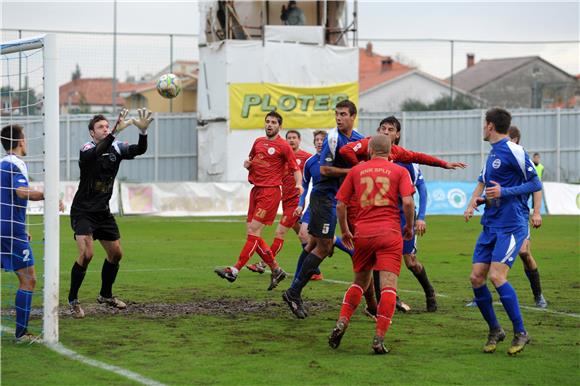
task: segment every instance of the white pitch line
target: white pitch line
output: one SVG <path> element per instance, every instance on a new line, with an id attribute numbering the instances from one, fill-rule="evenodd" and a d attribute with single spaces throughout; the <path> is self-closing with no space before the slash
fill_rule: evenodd
<path id="1" fill-rule="evenodd" d="M 352 282 L 349 282 L 337 280 L 328 279 L 324 279 L 321 281 L 325 281 L 331 283 L 342 284 L 349 285 L 347 284 L 352 284 Z M 423 294 L 425 292 L 412 290 L 397 289 L 397 292 L 415 293 L 419 294 Z M 446 298 L 450 296 L 447 295 L 441 294 L 440 293 L 436 293 L 437 298 L 438 297 L 442 297 Z"/>
<path id="2" fill-rule="evenodd" d="M 551 314 L 562 315 L 571 317 L 576 318 L 580 318 L 580 314 L 562 312 L 560 311 L 555 311 L 550 309 L 546 309 L 535 307 L 526 306 L 520 305 L 519 307 L 523 309 L 540 312 L 551 313 Z M 503 306 L 501 302 L 495 302 L 492 304 L 499 306 L 499 305 Z"/>
<path id="3" fill-rule="evenodd" d="M 86 357 L 76 352 L 65 347 L 60 342 L 55 344 L 45 344 L 46 347 L 59 354 L 73 360 L 104 370 L 111 372 L 141 384 L 149 386 L 165 386 L 165 384 L 159 382 L 148 378 L 129 370 Z M 1 325 L 1 329 L 3 332 L 14 333 L 13 329 Z"/>

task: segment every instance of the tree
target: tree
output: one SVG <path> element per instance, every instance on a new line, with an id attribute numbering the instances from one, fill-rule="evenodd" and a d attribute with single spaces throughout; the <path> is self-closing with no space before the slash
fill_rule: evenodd
<path id="1" fill-rule="evenodd" d="M 79 64 L 77 62 L 74 72 L 72 74 L 72 81 L 75 81 L 81 79 L 81 73 Z"/>
<path id="2" fill-rule="evenodd" d="M 408 99 L 403 102 L 401 108 L 402 111 L 432 111 L 455 110 L 469 110 L 478 108 L 477 104 L 472 99 L 463 95 L 459 95 L 452 99 L 448 96 L 441 96 L 428 105 L 416 99 Z"/>

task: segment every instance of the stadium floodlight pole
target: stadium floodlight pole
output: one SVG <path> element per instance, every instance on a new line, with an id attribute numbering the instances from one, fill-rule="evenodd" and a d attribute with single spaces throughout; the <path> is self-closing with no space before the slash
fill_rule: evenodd
<path id="1" fill-rule="evenodd" d="M 450 71 L 451 69 L 450 82 L 450 102 L 449 100 L 450 110 L 454 109 L 453 108 L 453 83 L 454 73 L 453 75 L 454 69 L 453 63 L 454 51 L 454 41 L 452 40 L 450 41 L 451 61 L 451 66 Z"/>
<path id="2" fill-rule="evenodd" d="M 44 228 L 45 233 L 44 268 L 44 314 L 43 327 L 45 344 L 58 344 L 59 336 L 59 322 L 58 318 L 59 302 L 60 229 L 59 208 L 59 187 L 60 175 L 59 157 L 60 151 L 59 147 L 60 141 L 59 136 L 60 132 L 59 123 L 59 99 L 57 79 L 57 59 L 56 38 L 54 34 L 49 34 L 44 37 L 44 63 L 45 67 L 44 82 L 44 139 L 45 143 L 44 166 L 45 171 L 44 192 Z"/>

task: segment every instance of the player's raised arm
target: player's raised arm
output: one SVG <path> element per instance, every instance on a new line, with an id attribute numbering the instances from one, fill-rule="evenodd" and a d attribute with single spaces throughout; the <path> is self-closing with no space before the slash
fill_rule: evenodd
<path id="1" fill-rule="evenodd" d="M 346 176 L 350 169 L 333 166 L 335 155 L 330 149 L 328 142 L 328 138 L 326 138 L 324 142 L 320 156 L 320 175 L 328 177 L 341 177 Z"/>
<path id="2" fill-rule="evenodd" d="M 350 165 L 355 166 L 360 162 L 368 157 L 368 145 L 369 139 L 368 137 L 361 140 L 355 142 L 349 143 L 343 146 L 339 149 L 339 153 L 345 161 L 347 161 Z"/>
<path id="3" fill-rule="evenodd" d="M 400 146 L 396 145 L 392 145 L 390 157 L 392 161 L 406 163 L 415 163 L 447 169 L 465 168 L 469 164 L 458 162 L 450 163 L 446 161 L 424 153 L 411 151 Z"/>

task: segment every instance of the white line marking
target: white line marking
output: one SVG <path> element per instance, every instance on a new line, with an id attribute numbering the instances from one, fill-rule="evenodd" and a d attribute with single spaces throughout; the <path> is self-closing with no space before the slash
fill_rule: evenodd
<path id="1" fill-rule="evenodd" d="M 331 283 L 338 284 L 346 284 L 344 285 L 353 284 L 350 282 L 342 281 L 338 280 L 326 279 L 321 280 L 324 281 Z M 422 294 L 424 293 L 423 291 L 407 290 L 401 289 L 397 289 L 397 292 L 401 292 L 412 293 Z M 440 293 L 436 293 L 437 298 L 438 297 L 442 297 L 446 298 L 450 296 L 447 295 L 441 294 Z"/>
<path id="2" fill-rule="evenodd" d="M 116 374 L 136 382 L 149 386 L 165 386 L 163 383 L 150 379 L 129 370 L 116 366 L 108 364 L 92 359 L 88 358 L 65 347 L 61 343 L 55 344 L 46 344 L 45 346 L 61 355 L 73 360 L 101 369 L 112 372 Z M 14 333 L 13 329 L 3 326 L 0 327 L 3 332 Z"/>
<path id="3" fill-rule="evenodd" d="M 551 314 L 562 315 L 571 317 L 576 318 L 580 318 L 580 314 L 562 312 L 560 311 L 556 311 L 548 309 L 542 309 L 542 308 L 526 306 L 520 305 L 519 307 L 523 309 L 540 312 L 551 313 Z M 503 306 L 501 302 L 494 302 L 493 304 L 497 306 Z"/>

